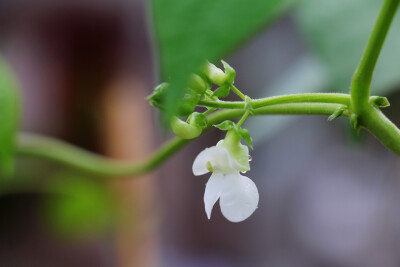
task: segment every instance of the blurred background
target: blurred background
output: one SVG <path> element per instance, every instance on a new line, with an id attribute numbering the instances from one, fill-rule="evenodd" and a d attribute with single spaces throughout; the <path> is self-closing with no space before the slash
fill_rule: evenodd
<path id="1" fill-rule="evenodd" d="M 229 223 L 221 214 L 217 204 L 210 221 L 204 212 L 203 195 L 208 176 L 194 177 L 190 169 L 197 153 L 223 138 L 222 132 L 213 130 L 191 143 L 160 168 L 146 176 L 133 179 L 99 179 L 39 160 L 19 158 L 15 180 L 2 182 L 0 193 L 0 266 L 182 266 L 351 267 L 394 267 L 400 265 L 400 166 L 398 157 L 386 149 L 366 132 L 356 137 L 345 118 L 328 122 L 325 117 L 309 116 L 264 116 L 246 121 L 255 143 L 251 164 L 252 170 L 246 174 L 256 182 L 260 195 L 259 209 L 247 220 L 237 224 Z M 144 99 L 159 82 L 158 59 L 147 2 L 138 0 L 100 1 L 83 0 L 77 1 L 16 0 L 0 2 L 0 51 L 11 65 L 19 84 L 23 99 L 22 130 L 56 137 L 89 150 L 118 159 L 142 159 L 171 136 L 160 127 L 159 114 Z M 350 80 L 382 1 L 374 0 L 307 0 L 292 6 L 256 35 L 224 59 L 237 70 L 236 86 L 252 97 L 305 92 L 347 92 Z M 378 63 L 371 93 L 388 96 L 392 106 L 383 111 L 400 126 L 400 49 L 400 21 L 397 15 Z"/>

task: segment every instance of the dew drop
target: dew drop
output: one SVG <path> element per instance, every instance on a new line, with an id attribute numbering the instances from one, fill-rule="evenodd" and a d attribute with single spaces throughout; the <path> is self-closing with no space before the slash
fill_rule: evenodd
<path id="1" fill-rule="evenodd" d="M 243 174 L 247 173 L 247 171 L 242 171 L 244 172 L 240 172 Z"/>
<path id="2" fill-rule="evenodd" d="M 251 162 L 252 161 L 252 157 L 249 155 L 248 161 Z"/>

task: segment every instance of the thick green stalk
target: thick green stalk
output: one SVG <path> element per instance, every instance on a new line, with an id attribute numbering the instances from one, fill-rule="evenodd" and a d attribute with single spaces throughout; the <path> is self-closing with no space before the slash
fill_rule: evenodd
<path id="1" fill-rule="evenodd" d="M 384 2 L 378 16 L 359 64 L 353 76 L 351 87 L 351 108 L 353 113 L 358 114 L 362 112 L 363 108 L 367 106 L 370 93 L 370 87 L 375 66 L 388 31 L 399 4 L 400 0 L 384 0 Z"/>
<path id="2" fill-rule="evenodd" d="M 349 94 L 331 93 L 306 93 L 302 94 L 296 94 L 277 96 L 270 97 L 252 100 L 252 104 L 253 108 L 258 108 L 266 106 L 278 104 L 293 103 L 331 103 L 342 104 L 348 106 L 350 103 L 350 98 Z M 209 101 L 201 100 L 198 105 L 223 109 L 245 109 L 245 101 Z"/>
<path id="3" fill-rule="evenodd" d="M 149 172 L 157 167 L 186 145 L 190 141 L 179 138 L 174 138 L 167 142 L 153 154 L 145 160 L 139 162 L 119 161 L 100 156 L 61 141 L 52 138 L 31 134 L 21 134 L 19 138 L 17 149 L 17 155 L 27 157 L 32 157 L 44 159 L 51 161 L 85 172 L 96 175 L 105 176 L 131 176 Z M 305 114 L 330 115 L 343 105 L 339 104 L 313 103 L 294 103 L 292 104 L 285 104 L 262 107 L 255 110 L 253 115 L 290 114 Z M 205 130 L 209 129 L 214 125 L 226 120 L 230 120 L 242 116 L 246 111 L 237 109 L 235 110 L 224 110 L 216 112 L 208 116 L 208 125 Z M 347 111 L 343 115 L 347 116 Z"/>
<path id="4" fill-rule="evenodd" d="M 393 152 L 400 156 L 400 131 L 380 110 L 372 105 L 367 105 L 363 112 L 364 116 L 360 117 L 360 124 L 362 125 L 369 131 L 384 145 Z"/>

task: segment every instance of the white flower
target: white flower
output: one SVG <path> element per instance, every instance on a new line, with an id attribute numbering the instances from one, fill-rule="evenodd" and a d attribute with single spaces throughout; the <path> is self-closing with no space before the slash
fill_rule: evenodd
<path id="1" fill-rule="evenodd" d="M 194 175 L 202 175 L 209 172 L 213 172 L 206 186 L 204 197 L 205 210 L 210 220 L 212 208 L 219 198 L 220 200 L 220 206 L 222 214 L 231 222 L 239 222 L 245 220 L 254 212 L 257 207 L 259 199 L 258 189 L 252 180 L 240 174 L 244 167 L 231 155 L 227 148 L 223 147 L 223 142 L 220 141 L 217 145 L 203 150 L 196 158 L 193 164 L 193 171 Z M 247 157 L 248 159 L 248 150 L 246 146 Z"/>

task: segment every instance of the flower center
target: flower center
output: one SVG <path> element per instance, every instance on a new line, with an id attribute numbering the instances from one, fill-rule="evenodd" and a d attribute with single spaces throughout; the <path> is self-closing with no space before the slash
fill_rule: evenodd
<path id="1" fill-rule="evenodd" d="M 211 172 L 214 172 L 214 170 L 210 161 L 209 160 L 206 164 L 206 168 Z"/>

